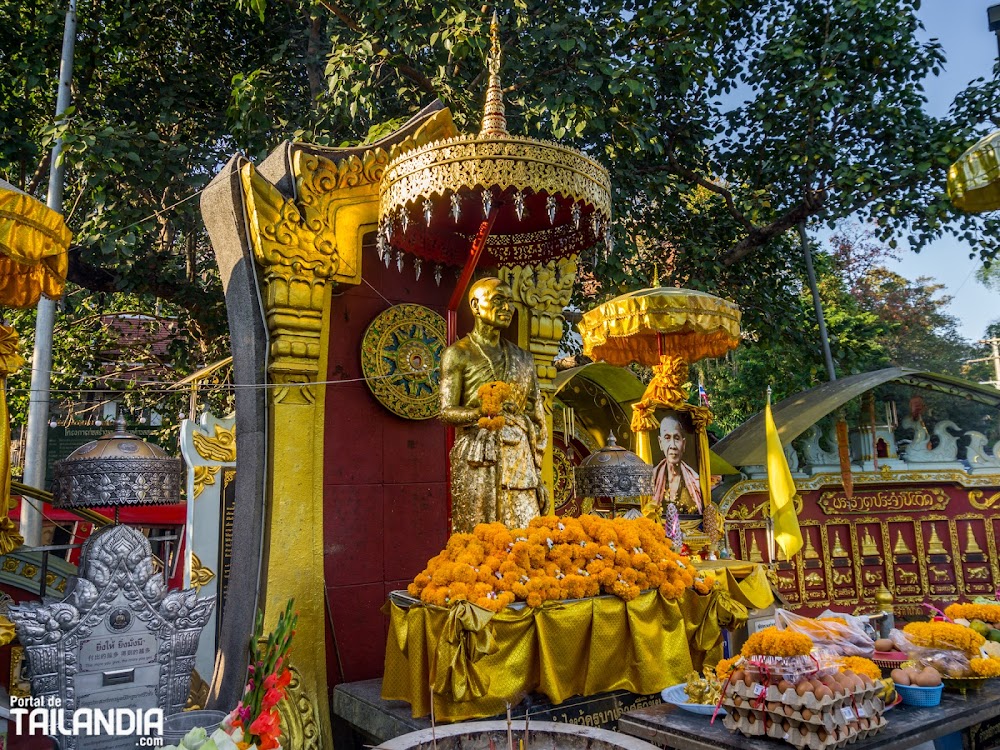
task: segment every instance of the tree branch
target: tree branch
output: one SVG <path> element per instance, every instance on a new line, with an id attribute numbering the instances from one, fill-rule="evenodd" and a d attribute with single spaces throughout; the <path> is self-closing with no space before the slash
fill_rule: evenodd
<path id="1" fill-rule="evenodd" d="M 720 196 L 724 199 L 728 213 L 751 234 L 755 231 L 755 227 L 736 206 L 731 192 L 720 185 L 708 179 L 681 165 L 677 159 L 671 142 L 667 149 L 668 163 L 670 171 L 688 181 L 696 184 Z"/>
<path id="2" fill-rule="evenodd" d="M 761 227 L 753 227 L 748 235 L 730 248 L 721 258 L 722 265 L 729 267 L 738 262 L 755 250 L 768 242 L 775 237 L 792 228 L 818 211 L 822 206 L 825 200 L 825 193 L 821 191 L 809 192 L 804 200 L 771 223 Z"/>

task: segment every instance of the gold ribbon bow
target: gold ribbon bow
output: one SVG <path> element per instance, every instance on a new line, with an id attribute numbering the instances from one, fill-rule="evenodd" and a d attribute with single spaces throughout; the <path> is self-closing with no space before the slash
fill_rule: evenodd
<path id="1" fill-rule="evenodd" d="M 437 649 L 435 676 L 433 683 L 433 693 L 448 695 L 456 702 L 478 699 L 487 695 L 490 678 L 475 665 L 483 657 L 497 652 L 498 646 L 490 621 L 494 613 L 466 601 L 461 601 L 450 608 Z"/>

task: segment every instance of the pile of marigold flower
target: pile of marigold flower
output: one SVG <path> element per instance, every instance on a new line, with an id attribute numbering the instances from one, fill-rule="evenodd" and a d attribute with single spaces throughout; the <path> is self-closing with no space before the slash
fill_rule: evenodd
<path id="1" fill-rule="evenodd" d="M 780 630 L 772 626 L 752 634 L 744 644 L 741 652 L 744 657 L 759 656 L 786 657 L 809 655 L 814 642 L 807 636 L 790 630 Z"/>
<path id="2" fill-rule="evenodd" d="M 986 658 L 975 657 L 970 660 L 970 668 L 973 674 L 978 677 L 989 678 L 995 678 L 1000 677 L 1000 660 L 992 657 Z"/>
<path id="3" fill-rule="evenodd" d="M 969 621 L 978 620 L 988 623 L 996 623 L 1000 622 L 1000 604 L 953 603 L 947 606 L 944 611 L 945 615 L 953 620 L 960 619 L 964 619 Z"/>
<path id="4" fill-rule="evenodd" d="M 985 638 L 971 629 L 957 624 L 940 621 L 916 622 L 905 625 L 903 631 L 915 645 L 950 650 L 958 650 L 963 651 L 970 656 L 978 655 L 979 647 L 985 643 Z"/>
<path id="5" fill-rule="evenodd" d="M 839 672 L 851 671 L 859 675 L 867 675 L 872 681 L 876 681 L 882 678 L 881 670 L 875 662 L 864 657 L 856 656 L 846 656 L 838 659 L 837 663 Z"/>
<path id="6" fill-rule="evenodd" d="M 526 529 L 510 529 L 499 523 L 478 525 L 471 534 L 453 534 L 443 551 L 429 561 L 427 567 L 408 587 L 409 593 L 427 603 L 445 607 L 463 599 L 495 612 L 518 600 L 534 608 L 549 600 L 577 599 L 611 593 L 627 601 L 636 598 L 643 590 L 657 588 L 665 598 L 676 599 L 695 583 L 696 574 L 688 559 L 673 552 L 661 526 L 646 518 L 627 520 L 586 515 L 579 518 L 547 516 L 534 518 Z"/>

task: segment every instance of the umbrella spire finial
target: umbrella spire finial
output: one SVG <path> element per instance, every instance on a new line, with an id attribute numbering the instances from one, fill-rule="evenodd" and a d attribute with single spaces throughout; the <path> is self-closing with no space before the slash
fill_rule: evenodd
<path id="1" fill-rule="evenodd" d="M 479 137 L 502 137 L 508 135 L 503 98 L 500 82 L 501 52 L 499 37 L 499 27 L 497 14 L 494 10 L 490 26 L 491 47 L 487 63 L 489 74 L 488 84 L 483 116 Z"/>

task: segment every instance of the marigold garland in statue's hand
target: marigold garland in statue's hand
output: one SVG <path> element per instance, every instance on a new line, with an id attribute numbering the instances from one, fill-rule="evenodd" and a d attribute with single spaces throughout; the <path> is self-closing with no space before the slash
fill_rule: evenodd
<path id="1" fill-rule="evenodd" d="M 504 403 L 509 400 L 512 394 L 511 386 L 503 381 L 494 381 L 483 384 L 477 391 L 483 415 L 478 421 L 478 427 L 492 431 L 496 431 L 502 428 L 506 422 L 502 413 Z"/>

